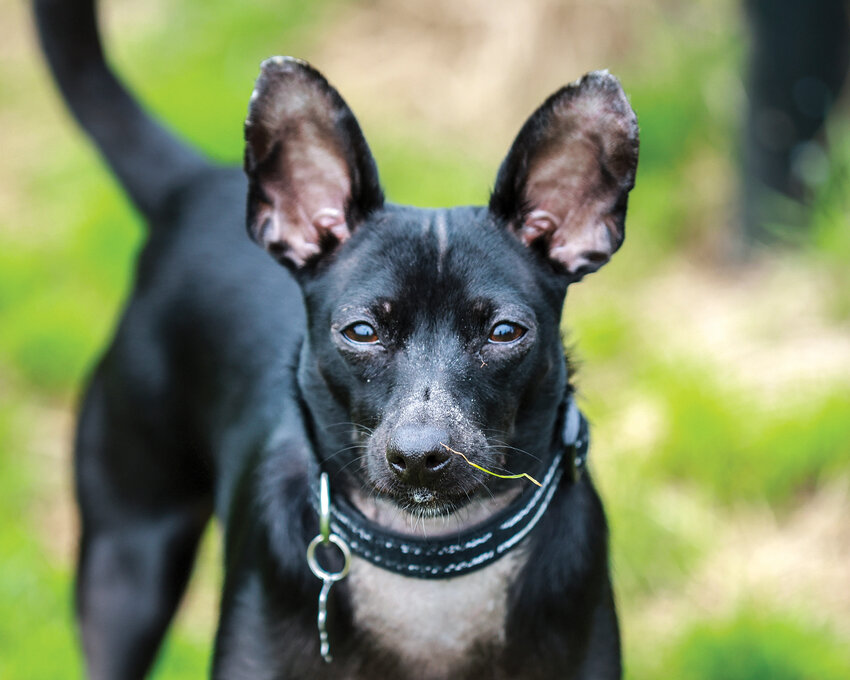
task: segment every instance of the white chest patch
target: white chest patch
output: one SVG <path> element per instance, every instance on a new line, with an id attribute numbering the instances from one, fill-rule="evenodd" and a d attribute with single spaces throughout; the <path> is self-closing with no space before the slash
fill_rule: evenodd
<path id="1" fill-rule="evenodd" d="M 371 634 L 376 643 L 386 650 L 394 652 L 411 671 L 408 677 L 425 678 L 447 678 L 464 665 L 469 653 L 476 644 L 498 644 L 504 641 L 508 588 L 522 567 L 525 557 L 518 549 L 485 568 L 475 572 L 450 579 L 430 580 L 410 578 L 383 570 L 360 558 L 353 557 L 348 582 L 351 595 L 355 625 Z"/>

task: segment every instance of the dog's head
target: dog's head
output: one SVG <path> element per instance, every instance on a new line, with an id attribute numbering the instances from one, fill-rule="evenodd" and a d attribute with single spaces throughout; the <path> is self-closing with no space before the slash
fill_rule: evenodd
<path id="1" fill-rule="evenodd" d="M 623 241 L 627 199 L 634 180 L 639 151 L 636 119 L 617 80 L 606 73 L 593 73 L 553 94 L 525 123 L 499 170 L 489 206 L 428 210 L 385 204 L 373 158 L 356 120 L 340 96 L 315 69 L 298 60 L 277 58 L 264 62 L 246 121 L 246 171 L 249 177 L 248 228 L 253 238 L 293 272 L 303 291 L 309 320 L 298 380 L 311 417 L 317 453 L 337 481 L 347 480 L 353 489 L 386 498 L 418 515 L 443 514 L 494 491 L 494 479 L 467 462 L 495 470 L 532 471 L 556 444 L 556 422 L 568 379 L 559 334 L 560 315 L 567 285 L 606 263 Z"/>

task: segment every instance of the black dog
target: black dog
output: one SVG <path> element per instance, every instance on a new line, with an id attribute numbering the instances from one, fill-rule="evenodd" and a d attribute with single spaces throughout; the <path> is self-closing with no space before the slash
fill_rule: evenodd
<path id="1" fill-rule="evenodd" d="M 607 564 L 607 532 L 601 505 L 583 465 L 587 427 L 575 407 L 558 332 L 566 287 L 606 262 L 623 240 L 627 197 L 634 181 L 638 150 L 636 119 L 617 81 L 605 73 L 593 73 L 553 94 L 523 126 L 499 172 L 489 206 L 428 210 L 385 204 L 372 157 L 353 114 L 324 77 L 302 61 L 274 57 L 263 64 L 246 125 L 245 177 L 235 169 L 216 167 L 188 150 L 146 116 L 109 72 L 103 60 L 91 0 L 36 0 L 36 13 L 44 49 L 64 96 L 151 227 L 131 298 L 112 344 L 90 381 L 78 429 L 76 472 L 83 527 L 77 584 L 78 612 L 90 677 L 127 680 L 145 675 L 186 584 L 200 534 L 213 511 L 225 528 L 225 583 L 212 672 L 215 678 L 619 678 L 619 637 Z M 326 587 L 308 568 L 307 545 L 334 542 L 341 549 L 319 548 L 317 571 L 329 569 Z M 541 484 L 494 478 L 468 462 L 493 470 L 531 473 Z M 246 189 L 248 231 L 284 268 L 244 238 Z M 327 630 L 321 647 L 316 615 Z"/>

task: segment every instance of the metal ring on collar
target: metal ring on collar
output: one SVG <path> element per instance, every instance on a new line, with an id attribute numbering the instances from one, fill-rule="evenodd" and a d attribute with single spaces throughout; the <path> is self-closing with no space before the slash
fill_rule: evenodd
<path id="1" fill-rule="evenodd" d="M 342 580 L 348 574 L 351 561 L 351 555 L 349 547 L 340 537 L 335 534 L 329 534 L 326 541 L 321 533 L 314 537 L 308 546 L 307 551 L 307 559 L 308 565 L 314 575 L 321 580 L 334 582 Z M 343 567 L 337 572 L 330 572 L 324 569 L 319 563 L 315 554 L 318 544 L 332 543 L 339 549 L 343 556 L 344 560 Z"/>

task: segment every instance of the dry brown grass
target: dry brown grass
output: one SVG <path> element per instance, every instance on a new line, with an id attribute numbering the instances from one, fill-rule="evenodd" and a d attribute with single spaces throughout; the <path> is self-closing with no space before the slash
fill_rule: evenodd
<path id="1" fill-rule="evenodd" d="M 530 102 L 539 103 L 553 91 L 590 70 L 609 68 L 615 73 L 642 63 L 651 68 L 656 34 L 641 29 L 667 21 L 686 26 L 699 22 L 704 29 L 717 20 L 717 13 L 710 3 L 647 3 L 634 0 L 608 0 L 594 3 L 588 0 L 530 0 L 522 3 L 505 0 L 472 0 L 468 2 L 437 0 L 425 4 L 409 0 L 374 0 L 370 2 L 343 4 L 312 58 L 317 66 L 344 87 L 345 96 L 367 123 L 400 125 L 453 140 L 469 149 L 502 152 L 530 112 Z"/>

